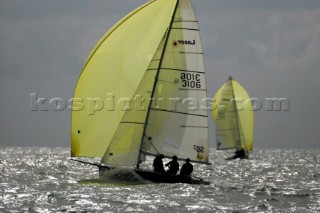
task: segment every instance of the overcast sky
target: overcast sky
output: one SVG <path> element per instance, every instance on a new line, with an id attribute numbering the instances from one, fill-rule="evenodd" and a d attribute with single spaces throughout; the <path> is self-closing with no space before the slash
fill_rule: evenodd
<path id="1" fill-rule="evenodd" d="M 319 87 L 320 71 L 320 0 L 197 0 L 193 2 L 199 20 L 205 55 L 208 90 L 208 96 L 212 97 L 216 91 L 227 79 L 230 74 L 247 89 L 251 96 L 262 101 L 262 109 L 255 112 L 255 147 L 264 148 L 320 148 L 319 137 L 316 133 L 320 130 L 320 91 Z M 73 96 L 73 90 L 86 58 L 95 44 L 110 27 L 129 12 L 147 0 L 18 0 L 0 0 L 0 95 L 1 99 L 0 110 L 0 146 L 70 146 L 70 111 L 30 111 L 30 94 L 37 93 L 38 97 L 50 98 L 59 97 L 67 100 Z M 277 97 L 290 99 L 290 111 L 267 111 L 264 99 Z M 215 147 L 214 125 L 210 114 L 209 122 L 210 128 L 209 140 L 211 146 Z"/>

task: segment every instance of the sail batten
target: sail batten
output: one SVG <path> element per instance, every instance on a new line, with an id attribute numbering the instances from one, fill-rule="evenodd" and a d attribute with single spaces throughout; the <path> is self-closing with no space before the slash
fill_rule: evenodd
<path id="1" fill-rule="evenodd" d="M 188 70 L 179 69 L 175 68 L 171 68 L 165 67 L 166 68 L 162 68 L 160 69 L 167 70 L 178 71 L 183 72 L 187 72 L 200 73 L 205 74 L 205 72 L 204 71 L 200 71 Z"/>

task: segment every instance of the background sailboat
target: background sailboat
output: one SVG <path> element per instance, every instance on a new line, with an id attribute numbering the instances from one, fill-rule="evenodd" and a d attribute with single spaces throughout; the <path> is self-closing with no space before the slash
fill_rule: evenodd
<path id="1" fill-rule="evenodd" d="M 148 155 L 154 156 L 160 153 L 171 158 L 174 154 L 181 160 L 188 158 L 193 162 L 208 164 L 208 131 L 207 112 L 201 109 L 188 108 L 191 100 L 200 104 L 202 99 L 206 98 L 206 87 L 202 48 L 200 38 L 198 22 L 192 7 L 190 0 L 155 0 L 149 2 L 132 12 L 115 25 L 101 40 L 92 52 L 88 59 L 76 86 L 74 97 L 84 99 L 83 106 L 98 108 L 99 100 L 111 99 L 118 103 L 120 99 L 125 98 L 131 100 L 127 106 L 127 111 L 117 105 L 110 110 L 105 108 L 98 111 L 91 111 L 81 110 L 72 112 L 72 137 L 71 152 L 73 157 L 102 157 L 100 171 L 110 167 L 117 167 L 138 168 Z M 73 101 L 73 107 L 77 109 L 79 102 Z"/>
<path id="2" fill-rule="evenodd" d="M 249 152 L 253 150 L 254 124 L 254 115 L 252 105 L 249 94 L 247 92 L 238 82 L 230 77 L 226 83 L 218 90 L 213 99 L 212 108 L 213 106 L 213 111 L 212 111 L 215 124 L 216 124 L 216 134 L 217 150 L 236 149 L 236 154 L 233 158 L 246 158 L 249 156 Z"/>

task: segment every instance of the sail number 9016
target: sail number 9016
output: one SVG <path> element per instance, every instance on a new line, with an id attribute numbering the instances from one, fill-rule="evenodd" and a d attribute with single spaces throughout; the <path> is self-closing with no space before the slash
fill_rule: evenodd
<path id="1" fill-rule="evenodd" d="M 181 73 L 180 78 L 182 82 L 182 87 L 187 88 L 201 88 L 201 83 L 200 74 L 183 73 Z"/>

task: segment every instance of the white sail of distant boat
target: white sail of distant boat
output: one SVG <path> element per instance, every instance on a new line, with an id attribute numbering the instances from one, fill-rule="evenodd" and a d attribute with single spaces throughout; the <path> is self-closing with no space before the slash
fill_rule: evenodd
<path id="1" fill-rule="evenodd" d="M 226 83 L 221 87 L 215 95 L 213 99 L 213 116 L 216 126 L 216 134 L 217 150 L 235 149 L 239 155 L 234 156 L 233 158 L 239 157 L 240 158 L 247 158 L 249 155 L 249 153 L 253 148 L 254 120 L 254 115 L 253 111 L 252 104 L 250 97 L 246 90 L 235 80 L 230 77 Z"/>
<path id="2" fill-rule="evenodd" d="M 190 0 L 153 0 L 143 5 L 125 17 L 109 30 L 97 45 L 89 57 L 78 81 L 74 94 L 75 100 L 79 99 L 84 100 L 81 104 L 90 109 L 72 111 L 72 138 L 71 151 L 73 157 L 102 157 L 100 169 L 115 167 L 135 168 L 137 174 L 144 175 L 137 169 L 147 156 L 155 156 L 161 153 L 166 157 L 170 158 L 175 155 L 181 160 L 189 158 L 192 162 L 208 164 L 208 113 L 199 107 L 190 109 L 190 101 L 200 104 L 202 99 L 206 98 L 206 87 L 202 48 L 200 38 L 198 22 L 191 4 Z M 116 104 L 123 98 L 129 100 L 125 110 Z M 101 100 L 107 100 L 112 110 L 104 103 L 102 110 Z M 73 107 L 77 109 L 80 102 L 73 101 Z"/>

